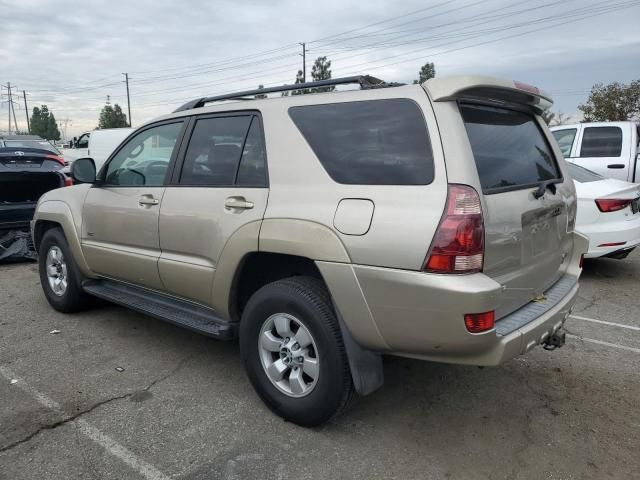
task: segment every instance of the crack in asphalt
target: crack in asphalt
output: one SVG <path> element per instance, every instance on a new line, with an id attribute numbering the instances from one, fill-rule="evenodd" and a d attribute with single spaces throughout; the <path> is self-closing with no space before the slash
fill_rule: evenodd
<path id="1" fill-rule="evenodd" d="M 4 453 L 16 447 L 29 441 L 41 433 L 48 430 L 52 430 L 74 421 L 82 416 L 90 413 L 100 407 L 115 401 L 126 399 L 131 397 L 136 393 L 142 391 L 148 391 L 156 385 L 165 381 L 177 373 L 188 361 L 206 352 L 202 351 L 187 356 L 180 360 L 174 369 L 166 374 L 154 380 L 141 390 L 139 389 L 132 392 L 106 399 L 96 403 L 88 408 L 77 412 L 75 414 L 66 416 L 58 421 L 48 424 L 39 426 L 36 430 L 30 433 L 24 437 L 6 446 L 0 447 L 0 454 Z M 64 415 L 64 411 L 56 411 Z"/>
<path id="2" fill-rule="evenodd" d="M 130 393 L 106 399 L 97 403 L 86 409 L 78 412 L 73 415 L 68 416 L 50 424 L 40 426 L 38 429 L 23 438 L 12 443 L 4 447 L 0 448 L 0 453 L 3 453 L 14 448 L 15 447 L 29 441 L 42 432 L 48 430 L 52 430 L 75 420 L 81 416 L 91 412 L 99 407 L 109 403 L 115 401 L 130 397 L 134 393 Z"/>

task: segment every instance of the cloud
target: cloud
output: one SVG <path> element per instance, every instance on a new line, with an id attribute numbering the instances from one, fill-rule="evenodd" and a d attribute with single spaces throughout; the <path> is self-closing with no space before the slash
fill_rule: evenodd
<path id="1" fill-rule="evenodd" d="M 192 97 L 293 81 L 301 62 L 299 42 L 308 42 L 308 71 L 315 56 L 326 55 L 332 60 L 333 76 L 362 72 L 397 81 L 413 81 L 421 64 L 434 60 L 439 75 L 479 73 L 518 79 L 542 87 L 556 96 L 556 109 L 574 113 L 594 82 L 629 81 L 639 75 L 634 67 L 640 64 L 640 33 L 637 28 L 638 6 L 615 12 L 606 11 L 624 2 L 531 0 L 525 1 L 484 0 L 418 1 L 391 2 L 379 0 L 364 3 L 327 0 L 323 2 L 269 1 L 192 1 L 180 3 L 168 0 L 92 1 L 81 2 L 62 0 L 54 2 L 30 0 L 9 3 L 0 1 L 5 16 L 0 33 L 0 58 L 4 79 L 27 91 L 30 105 L 47 103 L 58 119 L 69 118 L 73 122 L 68 130 L 71 135 L 96 126 L 99 113 L 109 94 L 112 102 L 126 105 L 123 71 L 130 74 L 134 126 L 169 111 Z M 568 24 L 581 9 L 599 15 Z M 523 36 L 519 33 L 544 28 Z"/>

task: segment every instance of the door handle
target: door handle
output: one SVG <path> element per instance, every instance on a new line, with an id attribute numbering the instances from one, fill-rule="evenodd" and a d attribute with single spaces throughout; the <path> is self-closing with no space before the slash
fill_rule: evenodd
<path id="1" fill-rule="evenodd" d="M 150 195 L 143 195 L 139 200 L 139 205 L 142 206 L 150 206 L 157 205 L 159 204 L 159 200 Z"/>
<path id="2" fill-rule="evenodd" d="M 625 165 L 623 164 L 611 164 L 607 165 L 607 168 L 612 169 L 624 169 L 625 167 Z"/>
<path id="3" fill-rule="evenodd" d="M 248 201 L 243 197 L 239 196 L 234 196 L 232 197 L 228 197 L 225 201 L 225 209 L 230 210 L 245 210 L 254 208 L 254 202 Z"/>

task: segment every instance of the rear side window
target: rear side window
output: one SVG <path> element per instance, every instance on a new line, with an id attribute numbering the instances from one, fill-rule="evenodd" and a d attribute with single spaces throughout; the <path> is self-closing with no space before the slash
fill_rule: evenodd
<path id="1" fill-rule="evenodd" d="M 237 175 L 236 184 L 240 186 L 267 186 L 266 158 L 266 154 L 259 117 L 254 116 L 244 144 L 243 153 Z"/>
<path id="2" fill-rule="evenodd" d="M 561 179 L 561 175 L 549 145 L 532 115 L 512 110 L 487 106 L 462 104 L 460 108 L 484 193 L 492 193 L 529 187 L 548 180 Z"/>
<path id="3" fill-rule="evenodd" d="M 604 177 L 592 171 L 572 163 L 567 162 L 569 172 L 575 181 L 582 183 L 587 183 L 602 180 L 604 179 Z"/>
<path id="4" fill-rule="evenodd" d="M 618 127 L 585 127 L 583 134 L 580 157 L 620 157 L 622 148 L 622 130 Z"/>
<path id="5" fill-rule="evenodd" d="M 561 151 L 564 157 L 570 157 L 572 148 L 576 135 L 577 129 L 573 128 L 574 129 L 569 129 L 557 130 L 552 132 L 555 139 L 559 145 Z"/>
<path id="6" fill-rule="evenodd" d="M 386 99 L 380 100 L 291 107 L 289 113 L 293 121 L 304 137 L 333 181 L 344 184 L 393 185 L 425 185 L 433 182 L 434 172 L 433 156 L 424 117 L 416 102 L 406 99 Z"/>

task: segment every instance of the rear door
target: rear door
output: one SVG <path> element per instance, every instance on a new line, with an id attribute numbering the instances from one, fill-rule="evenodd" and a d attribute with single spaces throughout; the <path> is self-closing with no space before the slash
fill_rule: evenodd
<path id="1" fill-rule="evenodd" d="M 573 162 L 589 170 L 595 171 L 606 177 L 628 181 L 630 169 L 630 154 L 631 148 L 629 136 L 619 125 L 609 126 L 584 126 L 580 138 L 578 147 Z"/>
<path id="2" fill-rule="evenodd" d="M 573 248 L 571 232 L 575 216 L 575 195 L 570 179 L 564 179 L 539 119 L 526 111 L 471 103 L 461 103 L 460 109 L 479 175 L 484 201 L 485 241 L 484 273 L 499 282 L 504 288 L 503 302 L 496 311 L 498 317 L 504 316 L 540 295 L 562 276 Z M 542 195 L 538 198 L 533 194 L 543 182 L 550 184 L 549 188 L 541 188 Z"/>
<path id="3" fill-rule="evenodd" d="M 184 152 L 180 166 L 175 170 L 171 184 L 167 187 L 161 205 L 159 226 L 161 253 L 158 265 L 161 279 L 168 292 L 206 304 L 211 304 L 213 283 L 220 255 L 230 237 L 242 227 L 262 220 L 267 203 L 268 194 L 265 145 L 259 113 L 244 113 L 222 114 L 196 117 L 188 134 L 189 140 Z M 256 251 L 258 246 L 258 228 L 250 229 L 255 238 L 249 238 Z"/>

